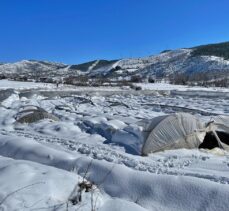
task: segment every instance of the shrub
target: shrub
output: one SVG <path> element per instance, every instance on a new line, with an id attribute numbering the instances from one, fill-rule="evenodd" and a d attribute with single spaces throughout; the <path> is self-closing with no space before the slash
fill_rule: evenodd
<path id="1" fill-rule="evenodd" d="M 141 76 L 139 75 L 135 75 L 131 76 L 130 82 L 131 81 L 133 83 L 141 83 L 143 81 Z"/>

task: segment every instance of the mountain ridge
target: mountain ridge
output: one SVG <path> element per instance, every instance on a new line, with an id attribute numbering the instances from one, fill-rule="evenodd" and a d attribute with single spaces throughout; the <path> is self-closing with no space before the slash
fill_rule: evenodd
<path id="1" fill-rule="evenodd" d="M 26 75 L 31 78 L 44 77 L 60 77 L 84 75 L 91 77 L 126 77 L 134 75 L 139 75 L 142 77 L 159 77 L 161 78 L 170 76 L 174 74 L 178 74 L 209 73 L 209 74 L 216 73 L 220 75 L 225 74 L 228 76 L 229 72 L 229 41 L 221 43 L 197 46 L 192 48 L 185 48 L 173 50 L 166 50 L 157 55 L 139 58 L 127 58 L 115 60 L 96 60 L 74 65 L 70 65 L 62 63 L 36 60 L 24 60 L 13 63 L 0 63 L 0 74 L 5 75 L 11 75 L 15 74 L 20 75 Z"/>

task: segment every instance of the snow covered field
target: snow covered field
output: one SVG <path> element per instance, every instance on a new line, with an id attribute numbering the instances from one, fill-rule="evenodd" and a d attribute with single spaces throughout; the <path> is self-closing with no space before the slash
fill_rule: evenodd
<path id="1" fill-rule="evenodd" d="M 142 84 L 144 91 L 130 91 L 119 88 L 97 88 L 91 87 L 79 88 L 64 86 L 57 89 L 52 85 L 39 84 L 30 82 L 15 82 L 0 80 L 0 92 L 1 96 L 0 117 L 0 210 L 77 210 L 122 211 L 131 210 L 135 211 L 152 210 L 167 211 L 190 210 L 228 210 L 229 204 L 228 198 L 229 194 L 229 153 L 216 148 L 212 150 L 195 150 L 182 149 L 159 152 L 145 157 L 139 155 L 138 147 L 142 144 L 138 134 L 137 122 L 147 120 L 162 115 L 177 112 L 186 112 L 191 113 L 204 121 L 208 121 L 217 114 L 229 115 L 229 90 L 216 88 L 209 89 L 205 88 L 176 86 L 165 84 Z M 53 121 L 46 119 L 28 124 L 16 122 L 18 115 L 25 108 L 30 109 L 36 108 L 36 106 L 57 117 L 59 121 Z M 72 203 L 72 199 L 76 198 L 79 193 L 79 185 L 85 180 L 92 181 L 92 189 L 88 192 L 82 192 L 82 202 Z M 8 88 L 14 89 L 14 92 L 3 96 Z"/>
<path id="2" fill-rule="evenodd" d="M 57 89 L 56 84 L 49 83 L 31 82 L 10 81 L 8 80 L 1 80 L 0 83 L 0 90 L 12 89 L 12 88 L 16 90 L 23 90 L 30 89 L 35 90 L 33 89 L 41 90 L 56 91 Z M 94 89 L 94 87 L 77 87 L 69 85 L 65 85 L 59 84 L 58 88 L 59 92 L 60 90 L 69 91 L 93 91 Z M 116 87 L 97 87 L 96 90 L 99 91 L 115 91 L 119 90 L 120 92 L 120 88 Z"/>

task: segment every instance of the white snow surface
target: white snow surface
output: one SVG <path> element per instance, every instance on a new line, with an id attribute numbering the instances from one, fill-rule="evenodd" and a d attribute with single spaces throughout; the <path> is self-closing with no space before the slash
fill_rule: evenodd
<path id="1" fill-rule="evenodd" d="M 56 88 L 42 84 L 23 82 L 13 82 L 2 80 L 0 84 L 0 90 L 11 88 L 15 89 L 14 94 L 0 103 L 0 210 L 76 210 L 87 211 L 91 210 L 91 192 L 83 192 L 82 202 L 73 205 L 69 199 L 77 193 L 78 188 L 77 184 L 83 181 L 83 177 L 94 184 L 93 195 L 96 211 L 122 211 L 131 210 L 136 211 L 157 210 L 161 211 L 198 210 L 228 210 L 229 203 L 227 199 L 229 195 L 229 154 L 225 151 L 216 148 L 212 150 L 192 150 L 182 149 L 160 152 L 144 157 L 140 156 L 138 150 L 142 143 L 140 122 L 162 115 L 181 111 L 191 113 L 204 121 L 208 121 L 217 114 L 229 115 L 227 89 L 176 86 L 165 84 L 143 85 L 144 91 L 131 92 L 110 88 L 110 93 L 104 88 L 88 88 L 83 88 L 78 92 L 73 93 L 74 87 L 64 87 L 49 94 Z M 45 119 L 29 124 L 21 124 L 16 122 L 16 116 L 24 107 L 33 108 L 38 106 L 58 117 L 60 121 L 55 122 Z M 198 92 L 204 91 L 204 95 L 191 96 L 189 92 Z M 27 92 L 37 90 L 36 94 L 27 95 Z M 67 92 L 65 96 L 58 93 L 63 90 Z M 225 93 L 220 95 L 216 93 Z"/>
<path id="2" fill-rule="evenodd" d="M 0 90 L 12 89 L 12 88 L 16 90 L 25 90 L 29 89 L 55 91 L 93 91 L 95 90 L 94 87 L 77 87 L 70 85 L 66 85 L 60 84 L 57 89 L 56 84 L 50 83 L 32 82 L 12 81 L 5 79 L 4 80 L 0 80 Z M 118 87 L 97 87 L 96 90 L 99 91 L 119 91 L 122 89 Z"/>
<path id="3" fill-rule="evenodd" d="M 141 86 L 144 90 L 167 90 L 188 91 L 199 91 L 216 92 L 229 92 L 229 90 L 228 88 L 214 87 L 206 87 L 194 86 L 196 87 L 185 85 L 177 85 L 166 83 L 139 83 L 135 85 Z"/>

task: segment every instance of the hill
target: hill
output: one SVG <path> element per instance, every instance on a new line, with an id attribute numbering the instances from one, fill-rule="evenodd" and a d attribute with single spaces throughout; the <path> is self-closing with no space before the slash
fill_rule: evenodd
<path id="1" fill-rule="evenodd" d="M 0 65 L 0 74 L 9 77 L 20 77 L 25 76 L 34 79 L 44 78 L 73 77 L 82 75 L 88 78 L 96 77 L 99 78 L 129 78 L 134 75 L 138 75 L 142 78 L 146 78 L 150 77 L 157 78 L 172 78 L 183 73 L 187 77 L 191 77 L 195 80 L 210 80 L 218 78 L 225 78 L 229 77 L 229 42 L 225 42 L 223 43 L 213 44 L 175 50 L 166 50 L 157 55 L 140 58 L 129 58 L 117 60 L 100 60 L 90 61 L 82 64 L 70 65 L 60 63 L 56 63 L 44 61 L 29 60 L 25 60 L 14 63 L 6 63 Z"/>
<path id="2" fill-rule="evenodd" d="M 194 48 L 194 51 L 192 52 L 192 56 L 214 56 L 221 57 L 227 60 L 229 60 L 229 42 L 225 42 L 221 43 L 213 44 L 199 46 Z"/>

